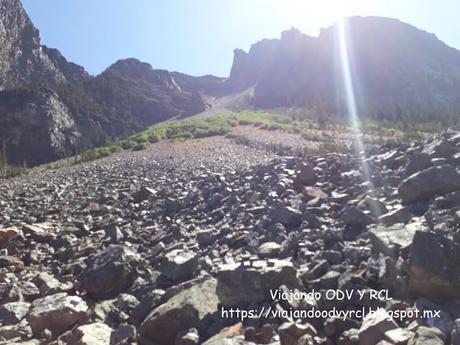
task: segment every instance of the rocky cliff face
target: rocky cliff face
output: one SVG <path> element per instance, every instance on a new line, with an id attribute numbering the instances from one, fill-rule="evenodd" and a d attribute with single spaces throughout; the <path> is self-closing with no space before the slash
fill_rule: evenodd
<path id="1" fill-rule="evenodd" d="M 8 153 L 15 153 L 7 155 L 9 163 L 20 164 L 26 161 L 28 165 L 40 164 L 44 158 L 52 160 L 74 153 L 77 142 L 81 135 L 68 109 L 59 98 L 56 93 L 49 89 L 16 89 L 14 90 L 0 92 L 0 137 L 5 144 Z"/>
<path id="2" fill-rule="evenodd" d="M 0 0 L 0 90 L 13 88 L 25 85 L 48 85 L 65 81 L 65 77 L 44 52 L 40 44 L 40 39 L 39 32 L 33 25 L 23 8 L 19 0 Z"/>
<path id="3" fill-rule="evenodd" d="M 91 77 L 83 67 L 68 61 L 58 50 L 46 47 L 41 45 L 39 32 L 28 17 L 19 0 L 0 0 L 0 144 L 5 147 L 8 161 L 15 163 L 26 161 L 30 165 L 55 160 L 80 149 L 103 144 L 106 140 L 133 133 L 157 122 L 176 116 L 186 116 L 206 110 L 206 105 L 201 96 L 191 87 L 182 89 L 176 82 L 172 74 L 166 71 L 153 70 L 151 66 L 134 59 L 118 61 L 98 77 Z"/>
<path id="4" fill-rule="evenodd" d="M 90 75 L 88 73 L 83 67 L 76 64 L 68 61 L 57 49 L 49 48 L 45 46 L 42 46 L 42 50 L 48 57 L 52 62 L 57 69 L 63 74 L 68 82 L 79 82 L 84 81 L 90 79 Z"/>
<path id="5" fill-rule="evenodd" d="M 431 34 L 394 19 L 371 17 L 351 17 L 346 22 L 346 29 L 349 54 L 360 111 L 373 116 L 396 114 L 402 109 L 410 109 L 414 114 L 418 111 L 435 113 L 438 109 L 455 108 L 460 104 L 460 52 L 448 46 Z M 322 106 L 337 111 L 343 102 L 344 94 L 342 88 L 337 25 L 322 30 L 318 38 L 309 37 L 294 29 L 283 33 L 281 39 L 264 40 L 253 45 L 248 53 L 236 49 L 231 73 L 226 83 L 227 93 L 239 92 L 250 87 L 255 87 L 254 105 L 260 108 L 268 108 L 282 106 Z"/>
<path id="6" fill-rule="evenodd" d="M 69 74 L 63 72 L 58 64 L 47 54 L 45 49 L 41 46 L 39 33 L 32 23 L 18 0 L 0 0 L 0 143 L 6 150 L 8 162 L 18 164 L 25 162 L 30 165 L 59 158 L 68 153 L 74 152 L 76 143 L 81 135 L 70 112 L 53 89 L 60 84 L 67 83 Z"/>

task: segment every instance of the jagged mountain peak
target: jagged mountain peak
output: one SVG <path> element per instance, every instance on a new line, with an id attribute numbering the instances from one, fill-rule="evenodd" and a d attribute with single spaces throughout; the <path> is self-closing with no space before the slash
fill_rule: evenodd
<path id="1" fill-rule="evenodd" d="M 349 53 L 360 111 L 374 117 L 395 114 L 399 108 L 411 109 L 413 113 L 422 112 L 449 111 L 460 106 L 460 52 L 448 46 L 434 35 L 396 19 L 380 17 L 364 17 L 357 16 L 344 19 Z M 339 113 L 343 107 L 344 96 L 340 84 L 340 50 L 338 46 L 337 25 L 335 24 L 320 31 L 320 35 L 316 38 L 305 35 L 294 29 L 284 32 L 279 39 L 263 40 L 254 44 L 247 53 L 236 49 L 231 72 L 226 84 L 228 93 L 240 92 L 249 88 L 255 88 L 253 105 L 259 108 L 284 107 L 316 107 L 327 108 L 329 113 Z"/>
<path id="2" fill-rule="evenodd" d="M 36 84 L 49 85 L 65 81 L 65 77 L 42 50 L 39 31 L 34 26 L 19 0 L 0 0 L 0 90 L 26 85 Z"/>
<path id="3" fill-rule="evenodd" d="M 179 86 L 175 81 L 172 75 L 169 71 L 159 69 L 155 70 L 149 63 L 143 62 L 135 58 L 128 58 L 119 60 L 113 64 L 102 73 L 100 77 L 106 77 L 115 76 L 124 79 L 128 79 L 139 82 L 142 81 L 144 87 L 164 88 L 177 91 L 181 91 Z"/>
<path id="4" fill-rule="evenodd" d="M 129 58 L 125 59 L 121 59 L 117 61 L 106 69 L 103 73 L 117 73 L 123 76 L 135 78 L 143 78 L 147 75 L 151 75 L 154 71 L 153 67 L 149 63 L 143 62 L 135 58 Z"/>
<path id="5" fill-rule="evenodd" d="M 43 45 L 42 49 L 44 52 L 59 70 L 63 73 L 65 77 L 67 82 L 72 82 L 72 83 L 84 81 L 89 79 L 90 77 L 89 73 L 85 69 L 85 68 L 77 64 L 68 61 L 61 53 L 58 49 L 48 47 Z"/>

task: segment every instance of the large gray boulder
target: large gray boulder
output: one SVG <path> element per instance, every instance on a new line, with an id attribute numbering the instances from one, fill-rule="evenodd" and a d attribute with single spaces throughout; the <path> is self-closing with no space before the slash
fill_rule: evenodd
<path id="1" fill-rule="evenodd" d="M 96 323 L 87 324 L 76 328 L 63 334 L 53 345 L 59 345 L 63 344 L 70 345 L 110 345 L 111 341 L 112 329 L 107 325 L 103 323 L 96 322 Z"/>
<path id="2" fill-rule="evenodd" d="M 348 206 L 342 211 L 340 215 L 340 219 L 345 225 L 356 226 L 365 226 L 371 224 L 375 222 L 375 219 L 358 208 L 354 206 Z"/>
<path id="3" fill-rule="evenodd" d="M 314 184 L 316 180 L 315 171 L 313 167 L 310 164 L 306 163 L 301 163 L 300 165 L 299 163 L 297 174 L 294 182 L 298 185 L 303 186 L 309 186 Z"/>
<path id="4" fill-rule="evenodd" d="M 404 172 L 404 177 L 408 177 L 420 171 L 424 170 L 428 168 L 432 165 L 431 162 L 431 158 L 429 154 L 427 153 L 421 152 L 417 152 L 410 156 Z"/>
<path id="5" fill-rule="evenodd" d="M 415 223 L 406 225 L 400 223 L 387 227 L 379 225 L 369 230 L 368 234 L 374 251 L 396 259 L 399 255 L 400 251 L 409 247 L 412 243 L 415 233 L 419 230 L 421 226 L 419 223 Z"/>
<path id="6" fill-rule="evenodd" d="M 160 267 L 160 272 L 169 279 L 175 282 L 178 282 L 186 280 L 192 277 L 193 274 L 197 268 L 198 264 L 198 255 L 194 252 L 177 249 L 169 252 L 162 259 Z"/>
<path id="7" fill-rule="evenodd" d="M 179 293 L 171 298 L 166 302 L 155 309 L 148 315 L 139 328 L 139 334 L 141 338 L 145 338 L 159 345 L 174 345 L 175 339 L 179 332 L 192 328 L 196 328 L 200 331 L 204 330 L 209 326 L 207 323 L 208 318 L 217 312 L 219 300 L 216 294 L 216 289 L 217 283 L 215 279 L 210 278 L 187 289 Z"/>
<path id="8" fill-rule="evenodd" d="M 386 225 L 390 225 L 398 223 L 405 223 L 409 221 L 413 216 L 411 212 L 409 207 L 404 206 L 395 210 L 393 210 L 385 214 L 381 215 L 378 219 L 378 221 Z"/>
<path id="9" fill-rule="evenodd" d="M 302 212 L 294 208 L 288 206 L 280 205 L 276 205 L 273 209 L 271 213 L 271 218 L 274 223 L 280 223 L 286 226 L 291 227 L 296 227 L 301 224 Z"/>
<path id="10" fill-rule="evenodd" d="M 278 288 L 282 285 L 286 285 L 290 288 L 294 288 L 299 286 L 299 281 L 297 277 L 297 271 L 289 261 L 281 260 L 271 260 L 271 264 L 261 261 L 255 262 L 251 267 L 234 264 L 224 265 L 219 271 L 217 275 L 218 284 L 217 287 L 217 293 L 222 305 L 227 306 L 239 306 L 271 300 L 270 290 L 274 290 Z"/>
<path id="11" fill-rule="evenodd" d="M 213 336 L 203 343 L 202 345 L 251 345 L 255 343 L 248 343 L 244 338 L 243 331 L 243 327 L 242 323 L 238 323 L 234 325 L 223 329 L 217 334 Z"/>
<path id="12" fill-rule="evenodd" d="M 91 257 L 87 266 L 80 275 L 81 286 L 95 299 L 108 298 L 113 297 L 122 292 L 130 286 L 137 276 L 135 267 L 139 260 L 138 254 L 128 247 L 116 245 L 112 245 L 102 252 Z"/>
<path id="13" fill-rule="evenodd" d="M 455 320 L 455 324 L 453 329 L 451 333 L 451 339 L 452 345 L 460 345 L 460 319 L 456 319 L 458 320 Z"/>
<path id="14" fill-rule="evenodd" d="M 407 204 L 423 200 L 428 199 L 438 194 L 442 194 L 452 192 L 460 189 L 460 174 L 458 174 L 454 166 L 446 164 L 446 165 L 432 167 L 414 174 L 403 181 L 399 186 L 398 191 L 403 203 Z"/>
<path id="15" fill-rule="evenodd" d="M 437 301 L 442 301 L 460 298 L 460 246 L 442 235 L 426 232 L 416 232 L 412 244 L 409 259 L 409 289 L 415 296 L 422 296 Z"/>
<path id="16" fill-rule="evenodd" d="M 429 144 L 424 147 L 423 153 L 427 154 L 431 158 L 449 158 L 455 154 L 459 152 L 460 148 L 453 143 L 443 138 L 435 140 Z"/>

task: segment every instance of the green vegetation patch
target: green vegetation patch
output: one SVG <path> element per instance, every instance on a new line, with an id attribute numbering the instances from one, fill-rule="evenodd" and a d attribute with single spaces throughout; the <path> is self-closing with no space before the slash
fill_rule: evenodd
<path id="1" fill-rule="evenodd" d="M 86 162 L 109 156 L 114 153 L 123 150 L 130 150 L 138 151 L 146 149 L 149 143 L 155 143 L 165 139 L 174 140 L 183 140 L 197 138 L 201 138 L 228 134 L 238 123 L 233 116 L 219 115 L 211 117 L 198 117 L 181 120 L 177 120 L 161 123 L 139 133 L 120 140 L 109 146 L 98 147 L 94 149 L 86 150 L 76 157 L 76 162 Z"/>
<path id="2" fill-rule="evenodd" d="M 235 136 L 233 128 L 240 126 L 253 126 L 263 130 L 284 132 L 301 135 L 303 139 L 323 143 L 317 153 L 340 151 L 341 144 L 335 145 L 336 136 L 330 133 L 352 133 L 350 128 L 343 119 L 335 117 L 318 117 L 307 111 L 302 112 L 298 110 L 283 113 L 253 112 L 244 112 L 207 116 L 197 116 L 184 119 L 163 122 L 153 126 L 139 133 L 117 141 L 113 144 L 85 151 L 76 158 L 76 162 L 85 162 L 105 157 L 122 150 L 133 150 L 137 151 L 144 150 L 151 143 L 156 143 L 162 140 L 184 140 L 224 135 L 234 139 L 238 142 L 244 143 L 250 139 Z M 360 124 L 364 142 L 386 143 L 390 139 L 399 141 L 403 139 L 414 140 L 423 138 L 422 130 L 436 129 L 427 125 L 408 128 L 407 124 L 380 122 L 373 120 L 365 120 Z"/>

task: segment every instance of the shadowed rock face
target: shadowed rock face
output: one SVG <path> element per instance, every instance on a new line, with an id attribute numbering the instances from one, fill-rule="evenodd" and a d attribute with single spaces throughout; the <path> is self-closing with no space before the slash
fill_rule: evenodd
<path id="1" fill-rule="evenodd" d="M 77 142 L 81 135 L 66 105 L 62 103 L 57 94 L 49 89 L 40 89 L 34 90 L 19 89 L 0 92 L 0 133 L 0 137 L 7 147 L 8 163 L 21 164 L 26 161 L 28 165 L 34 165 L 42 162 L 58 159 L 73 153 Z"/>
<path id="2" fill-rule="evenodd" d="M 317 39 L 301 34 L 298 30 L 283 31 L 281 39 L 264 40 L 253 45 L 248 54 L 238 48 L 235 52 L 234 62 L 226 86 L 230 92 L 240 92 L 255 85 L 255 97 L 254 102 L 257 107 L 268 108 L 297 103 L 296 98 L 302 97 L 304 101 L 314 90 L 308 90 L 316 72 Z"/>
<path id="3" fill-rule="evenodd" d="M 456 49 L 449 47 L 433 35 L 394 19 L 371 17 L 353 17 L 346 20 L 347 42 L 358 105 L 364 111 L 371 116 L 393 116 L 384 113 L 393 113 L 395 117 L 407 108 L 427 112 L 442 108 L 459 106 L 460 54 Z M 253 45 L 248 53 L 236 49 L 231 73 L 226 83 L 227 92 L 238 92 L 255 86 L 254 105 L 260 108 L 267 108 L 283 106 L 313 106 L 338 111 L 337 98 L 343 103 L 343 96 L 340 66 L 337 25 L 322 30 L 317 38 L 305 35 L 294 29 L 282 33 L 281 39 L 263 40 Z"/>
<path id="4" fill-rule="evenodd" d="M 40 42 L 39 32 L 33 25 L 23 8 L 19 0 L 0 0 L 0 90 L 12 88 L 19 86 L 33 84 L 52 84 L 65 81 L 65 77 L 54 65 L 49 58 L 43 51 Z"/>

